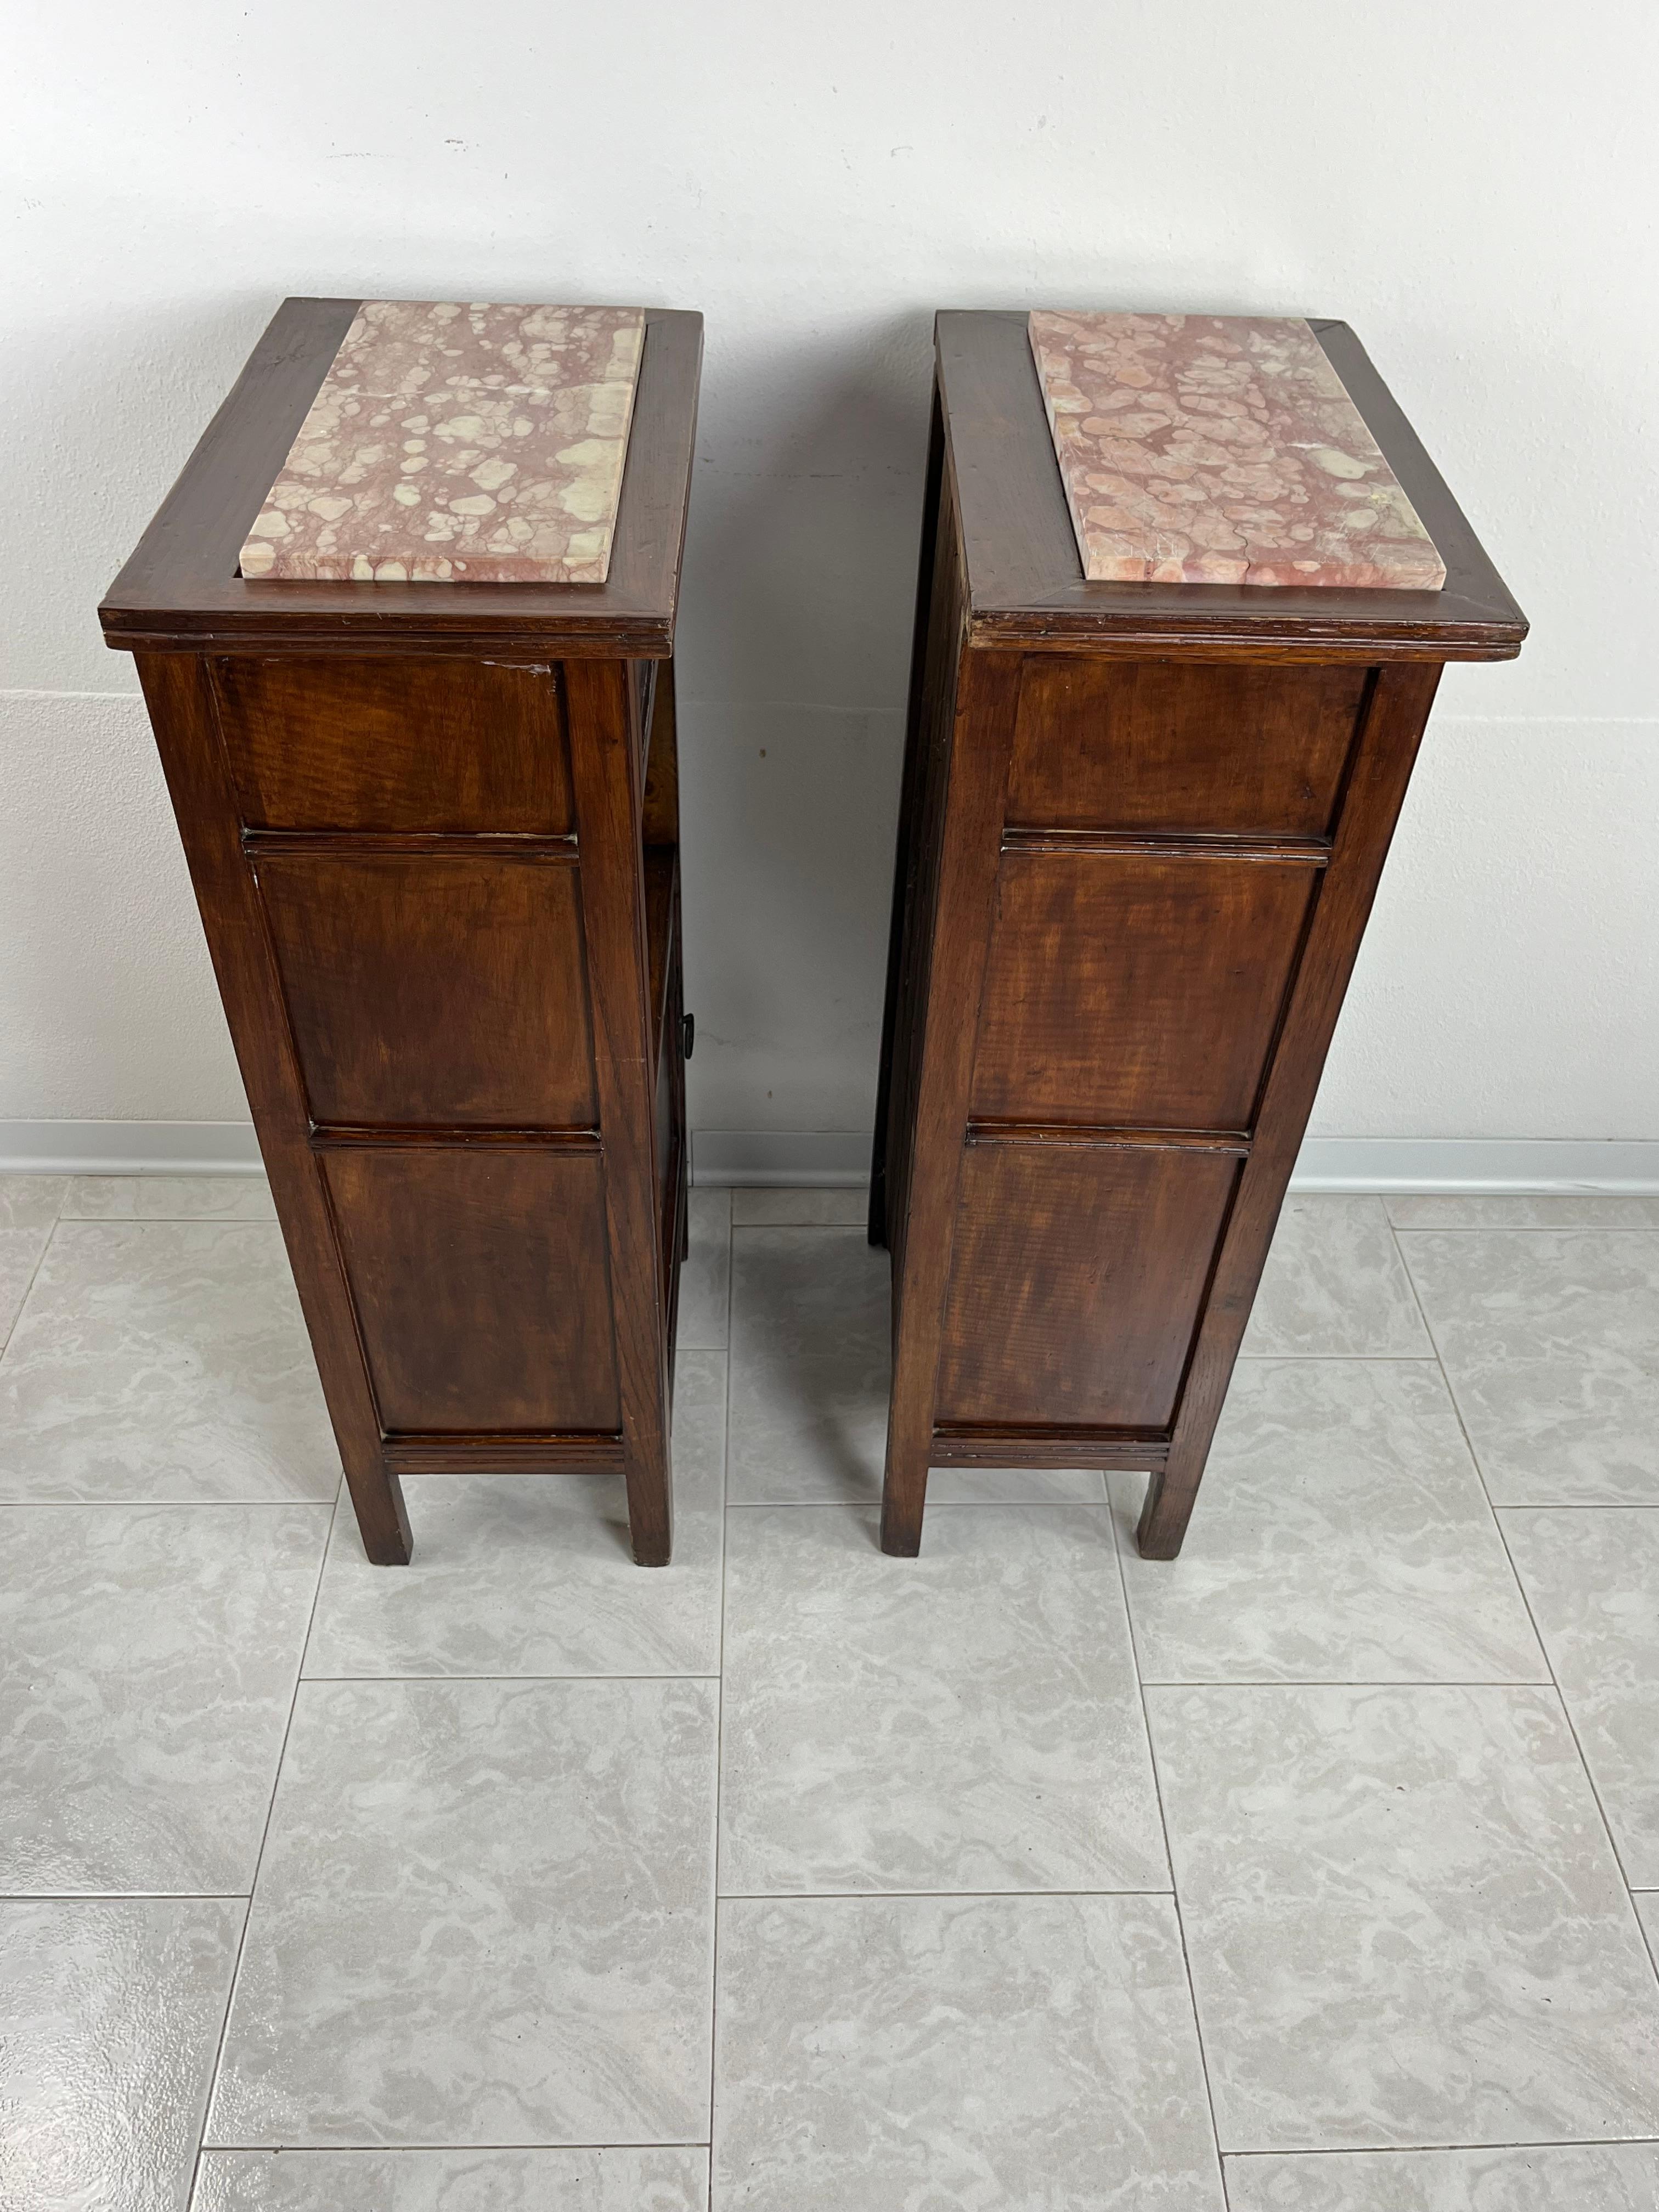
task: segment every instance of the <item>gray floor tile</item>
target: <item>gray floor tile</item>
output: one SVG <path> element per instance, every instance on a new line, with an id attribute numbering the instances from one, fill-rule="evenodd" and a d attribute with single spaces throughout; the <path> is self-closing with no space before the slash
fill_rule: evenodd
<path id="1" fill-rule="evenodd" d="M 278 1230 L 261 1224 L 60 1222 L 0 1364 L 0 1499 L 176 1502 L 332 1498 L 339 1486 L 339 1462 Z"/>
<path id="2" fill-rule="evenodd" d="M 1547 1681 L 1547 1670 L 1443 1378 L 1434 1362 L 1242 1361 L 1236 1370 L 1189 1532 L 1177 1563 L 1143 1560 L 1133 1540 L 1146 1478 L 1111 1477 L 1140 1672 L 1146 1681 Z"/>
<path id="3" fill-rule="evenodd" d="M 64 1218 L 98 1219 L 274 1221 L 276 1217 L 269 1184 L 263 1173 L 248 1174 L 77 1176 L 71 1180 L 64 1209 Z"/>
<path id="4" fill-rule="evenodd" d="M 889 1260 L 855 1228 L 779 1227 L 733 1231 L 732 1420 L 728 1463 L 728 1498 L 733 1502 L 830 1502 L 878 1496 L 884 1456 L 890 1372 Z"/>
<path id="5" fill-rule="evenodd" d="M 191 2212 L 708 2212 L 708 2153 L 702 2148 L 610 2148 L 588 2149 L 205 2151 Z"/>
<path id="6" fill-rule="evenodd" d="M 1221 2212 L 1222 2196 L 1178 1929 L 1167 1898 L 837 1899 L 721 1905 L 714 2145 L 714 2204 L 762 2212 L 942 2212 L 948 2207 L 1088 2208 L 1088 2212 Z"/>
<path id="7" fill-rule="evenodd" d="M 732 1220 L 734 1226 L 816 1225 L 866 1226 L 870 1200 L 867 1186 L 836 1188 L 734 1188 L 732 1193 Z"/>
<path id="8" fill-rule="evenodd" d="M 1612 1229 L 1639 1228 L 1659 1229 L 1659 1197 L 1581 1194 L 1516 1194 L 1482 1196 L 1429 1194 L 1389 1197 L 1384 1202 L 1390 1220 L 1396 1227 L 1423 1230 L 1589 1228 Z"/>
<path id="9" fill-rule="evenodd" d="M 1497 1505 L 1659 1504 L 1659 1234 L 1627 1231 L 1401 1232 L 1400 1241 L 1491 1496 Z"/>
<path id="10" fill-rule="evenodd" d="M 327 1505 L 280 1507 L 0 1507 L 0 1760 L 5 1809 L 0 1819 L 0 1893 L 245 1893 L 251 1887 L 330 1521 Z"/>
<path id="11" fill-rule="evenodd" d="M 920 1560 L 893 1560 L 878 1553 L 873 1515 L 840 1508 L 734 1511 L 729 1516 L 722 1747 L 721 1887 L 729 1893 L 960 1890 L 1161 1889 L 1169 1880 L 1108 1515 L 1103 1509 L 943 1508 L 930 1516 Z"/>
<path id="12" fill-rule="evenodd" d="M 730 1258 L 730 1192 L 722 1187 L 695 1187 L 689 1194 L 690 1252 L 681 1268 L 676 1340 L 680 1350 L 726 1350 L 728 1340 Z"/>
<path id="13" fill-rule="evenodd" d="M 185 2212 L 198 2139 L 245 1909 L 240 1900 L 122 1900 L 0 1903 L 0 2207 L 6 2212 Z"/>
<path id="14" fill-rule="evenodd" d="M 404 1486 L 416 1540 L 412 1565 L 393 1571 L 368 1564 L 352 1518 L 342 1512 L 337 1523 L 305 1664 L 308 1676 L 716 1674 L 719 1671 L 726 1361 L 723 1353 L 679 1351 L 673 1432 L 674 1549 L 671 1565 L 650 1571 L 635 1566 L 629 1553 L 625 1492 L 620 1475 L 410 1477 Z"/>
<path id="15" fill-rule="evenodd" d="M 56 1223 L 67 1185 L 65 1177 L 21 1175 L 0 1175 L 0 1347 L 4 1346 Z"/>
<path id="16" fill-rule="evenodd" d="M 1365 1357 L 1427 1357 L 1432 1352 L 1381 1200 L 1369 1196 L 1314 1195 L 1288 1198 L 1283 1209 L 1242 1349 L 1243 1356 Z"/>
<path id="17" fill-rule="evenodd" d="M 265 1846 L 208 2130 L 215 2145 L 500 2146 L 696 2142 L 708 2124 L 716 1697 L 712 1685 L 680 1681 L 489 1682 L 302 1683 Z"/>
<path id="18" fill-rule="evenodd" d="M 1659 1891 L 1650 1892 L 1637 1891 L 1633 1894 L 1638 1917 L 1656 1969 L 1659 1970 Z"/>
<path id="19" fill-rule="evenodd" d="M 890 1373 L 890 1264 L 887 1253 L 870 1248 L 861 1228 L 787 1227 L 733 1231 L 732 1360 L 727 1498 L 733 1504 L 825 1504 L 876 1500 L 881 1495 Z M 1103 1502 L 1104 1479 L 1097 1470 L 936 1470 L 929 1476 L 928 1504 Z"/>
<path id="20" fill-rule="evenodd" d="M 1362 2148 L 1659 2135 L 1659 1990 L 1575 1746 L 1553 1692 L 1528 1688 L 1267 1688 L 1149 1689 L 1147 1708 L 1223 2150 Z"/>
<path id="21" fill-rule="evenodd" d="M 1659 2143 L 1620 2143 L 1227 2159 L 1226 2172 L 1231 2212 L 1659 2212 Z"/>
<path id="22" fill-rule="evenodd" d="M 1634 1887 L 1659 1887 L 1659 1509 L 1507 1510 L 1500 1516 L 1511 1553 L 1628 1879 Z"/>

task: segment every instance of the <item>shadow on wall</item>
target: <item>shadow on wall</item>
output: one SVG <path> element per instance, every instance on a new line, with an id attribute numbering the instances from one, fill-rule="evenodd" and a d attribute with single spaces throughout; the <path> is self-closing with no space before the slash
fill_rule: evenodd
<path id="1" fill-rule="evenodd" d="M 931 376 L 931 315 L 881 324 L 826 371 L 816 349 L 724 364 L 712 342 L 703 438 L 720 455 L 694 482 L 679 658 L 687 990 L 698 1017 L 698 1052 L 690 1072 L 692 1125 L 702 1129 L 867 1129 L 873 1110 Z"/>

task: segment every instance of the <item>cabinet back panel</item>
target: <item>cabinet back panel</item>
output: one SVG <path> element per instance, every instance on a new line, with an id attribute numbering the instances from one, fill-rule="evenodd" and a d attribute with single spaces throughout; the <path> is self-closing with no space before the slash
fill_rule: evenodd
<path id="1" fill-rule="evenodd" d="M 352 660 L 236 658 L 213 663 L 215 689 L 243 820 L 250 827 L 489 832 L 549 836 L 568 834 L 573 819 L 566 738 L 556 679 L 549 670 L 438 659 Z"/>
<path id="2" fill-rule="evenodd" d="M 382 1422 L 388 1431 L 617 1431 L 620 1419 L 606 1255 L 603 1158 L 532 1148 L 495 1152 L 434 1147 L 338 1152 L 325 1155 L 325 1172 L 357 1319 Z"/>
<path id="3" fill-rule="evenodd" d="M 1019 1145 L 974 1145 L 964 1154 L 940 1356 L 937 1418 L 941 1422 L 1162 1428 L 1170 1423 L 1239 1163 L 1228 1154 L 1145 1147 L 1070 1149 Z"/>
<path id="4" fill-rule="evenodd" d="M 1024 663 L 1007 799 L 1007 821 L 1030 827 L 1322 836 L 1328 832 L 1367 678 L 1364 668 L 1115 661 L 1060 654 L 1032 656 Z"/>
<path id="5" fill-rule="evenodd" d="M 597 1115 L 576 866 L 567 862 L 459 851 L 443 854 L 264 849 L 254 860 L 313 1119 L 324 1122 L 419 1125 L 592 1126 Z"/>
<path id="6" fill-rule="evenodd" d="M 970 1101 L 975 1118 L 1063 1121 L 1121 1127 L 1244 1129 L 1249 1122 L 1319 872 L 1309 866 L 1237 859 L 1010 848 L 1002 855 Z"/>

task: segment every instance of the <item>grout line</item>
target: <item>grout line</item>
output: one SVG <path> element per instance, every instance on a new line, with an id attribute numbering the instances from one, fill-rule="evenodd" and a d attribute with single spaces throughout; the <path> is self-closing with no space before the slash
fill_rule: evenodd
<path id="1" fill-rule="evenodd" d="M 742 1902 L 777 1905 L 801 1902 L 827 1902 L 873 1905 L 909 1900 L 924 1901 L 959 1899 L 978 1901 L 1042 1902 L 1046 1900 L 1123 1897 L 1172 1898 L 1171 1889 L 1096 1887 L 1078 1889 L 988 1890 L 952 1888 L 933 1890 L 916 1889 L 809 1892 L 725 1893 L 719 1901 L 723 1905 Z"/>
<path id="2" fill-rule="evenodd" d="M 710 2033 L 709 2119 L 708 2129 L 709 2188 L 712 2193 L 717 2086 L 718 1976 L 720 1916 L 720 1850 L 723 1825 L 724 1679 L 726 1588 L 729 1551 L 726 1501 L 730 1453 L 732 1399 L 732 1328 L 734 1227 L 728 1198 L 726 1226 L 724 1375 L 725 1407 L 722 1438 L 720 1587 L 717 1654 L 717 1734 L 716 1737 L 709 2016 Z"/>
<path id="3" fill-rule="evenodd" d="M 632 2149 L 645 2151 L 672 2150 L 708 2150 L 703 2140 L 669 2142 L 653 2138 L 648 2141 L 621 2142 L 614 2140 L 580 2142 L 561 2141 L 545 2143 L 515 2142 L 494 2143 L 469 2141 L 454 2142 L 316 2144 L 300 2142 L 216 2143 L 204 2148 L 215 2153 L 259 2153 L 277 2156 L 292 2153 L 306 2154 L 388 2155 L 398 2159 L 454 2152 L 477 2153 Z"/>
<path id="4" fill-rule="evenodd" d="M 641 1682 L 718 1682 L 718 1675 L 692 1673 L 629 1674 L 591 1673 L 522 1674 L 498 1671 L 489 1674 L 305 1674 L 302 1679 L 306 1684 L 356 1684 L 386 1686 L 400 1684 L 499 1682 L 505 1684 L 637 1681 Z"/>
<path id="5" fill-rule="evenodd" d="M 1433 1352 L 1406 1354 L 1369 1354 L 1343 1352 L 1323 1354 L 1300 1352 L 1265 1352 L 1239 1354 L 1236 1364 L 1276 1363 L 1328 1364 L 1438 1364 Z"/>
<path id="6" fill-rule="evenodd" d="M 1141 1674 L 1119 1521 L 1110 1500 L 1110 1486 L 1108 1480 L 1108 1509 L 1111 1515 L 1111 1530 L 1132 1669 L 1142 1716 L 1143 1731 L 1170 1880 L 1170 1895 L 1176 1924 L 1216 2155 L 1224 2212 L 1231 2206 L 1224 2164 L 1187 1937 L 1176 1879 L 1173 1850 L 1146 1695 L 1146 1685 Z"/>
<path id="7" fill-rule="evenodd" d="M 313 1598 L 297 1661 L 289 1714 L 273 1774 L 271 1791 L 258 1848 L 222 2019 L 212 2063 L 207 2075 L 207 2091 L 185 2203 L 194 2203 L 205 2137 L 225 2050 L 230 2016 L 241 1969 L 254 1898 L 269 1836 L 303 1675 L 304 1656 L 309 1644 L 344 1479 L 335 1494 L 333 1516 L 321 1547 Z"/>
<path id="8" fill-rule="evenodd" d="M 1108 1503 L 1097 1498 L 1010 1498 L 1002 1499 L 961 1500 L 928 1500 L 927 1512 L 981 1511 L 1001 1510 L 1025 1510 L 1039 1507 L 1048 1510 L 1100 1511 L 1110 1510 Z M 854 1498 L 782 1499 L 743 1499 L 729 1503 L 726 1511 L 788 1510 L 874 1512 L 879 1510 L 881 1501 L 878 1494 Z"/>
<path id="9" fill-rule="evenodd" d="M 1441 1678 L 1321 1679 L 1295 1676 L 1244 1680 L 1216 1677 L 1146 1679 L 1145 1688 L 1226 1690 L 1237 1689 L 1303 1690 L 1314 1687 L 1339 1689 L 1429 1691 L 1440 1689 L 1510 1691 L 1517 1689 L 1551 1688 L 1556 1686 L 1551 1678 L 1522 1679 L 1499 1677 L 1473 1680 L 1449 1680 Z"/>
<path id="10" fill-rule="evenodd" d="M 204 1498 L 137 1497 L 9 1498 L 0 1495 L 0 1510 L 77 1508 L 97 1510 L 156 1509 L 174 1510 L 284 1510 L 333 1508 L 339 1494 L 337 1489 L 327 1496 L 240 1499 L 222 1498 Z"/>
<path id="11" fill-rule="evenodd" d="M 211 1893 L 153 1892 L 119 1890 L 97 1890 L 87 1892 L 24 1892 L 0 1893 L 0 1905 L 52 1903 L 70 1904 L 148 1902 L 248 1902 L 252 1893 Z"/>
<path id="12" fill-rule="evenodd" d="M 52 1242 L 64 1218 L 61 1205 L 48 1227 L 11 1321 L 3 1336 L 0 1336 L 0 1359 L 3 1357 L 25 1316 L 28 1303 Z"/>
<path id="13" fill-rule="evenodd" d="M 1389 2158 L 1488 2150 L 1597 2148 L 1659 2143 L 1659 2136 L 1628 2136 L 1526 2140 L 1495 2139 L 1403 2144 L 1400 2143 L 1251 2148 L 1226 2152 L 1227 2158 L 1300 2158 L 1310 2156 L 1347 2157 L 1359 2155 Z"/>
<path id="14" fill-rule="evenodd" d="M 1541 1504 L 1531 1501 L 1508 1502 L 1499 1499 L 1492 1501 L 1494 1513 L 1546 1513 L 1592 1511 L 1625 1511 L 1642 1513 L 1659 1511 L 1659 1499 L 1614 1501 L 1591 1500 Z"/>
<path id="15" fill-rule="evenodd" d="M 1498 1512 L 1493 1504 L 1483 1469 L 1404 1251 L 1399 1243 L 1400 1232 L 1389 1226 L 1441 1370 L 1449 1400 L 1487 1504 L 1497 1534 L 1549 1674 L 1559 1711 L 1577 1755 L 1636 1923 L 1638 1935 L 1645 1943 L 1645 1933 L 1635 1908 L 1633 1893 L 1607 1814 L 1536 1616 L 1524 1582 L 1516 1566 Z M 1649 1946 L 1650 1964 L 1659 1979 L 1659 1962 Z"/>

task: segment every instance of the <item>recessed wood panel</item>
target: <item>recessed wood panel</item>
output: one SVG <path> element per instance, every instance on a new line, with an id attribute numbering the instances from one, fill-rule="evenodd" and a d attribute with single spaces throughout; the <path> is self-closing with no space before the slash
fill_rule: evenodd
<path id="1" fill-rule="evenodd" d="M 214 663 L 215 690 L 244 822 L 252 827 L 489 832 L 550 836 L 568 834 L 573 819 L 566 738 L 556 680 L 550 671 L 471 661 L 426 659 L 365 660 L 237 658 Z"/>
<path id="2" fill-rule="evenodd" d="M 325 1168 L 349 1285 L 382 1424 L 389 1431 L 616 1431 L 620 1419 L 606 1255 L 603 1158 L 598 1154 L 535 1148 L 472 1152 L 452 1146 L 344 1151 L 326 1155 Z"/>
<path id="3" fill-rule="evenodd" d="M 1368 674 L 1359 666 L 1305 667 L 1120 661 L 1036 654 L 1024 664 L 1006 804 L 1006 820 L 1023 826 L 1323 836 L 1330 827 Z"/>
<path id="4" fill-rule="evenodd" d="M 255 862 L 313 1120 L 323 1122 L 415 1125 L 592 1126 L 597 1117 L 576 866 L 567 861 L 503 856 L 498 852 L 414 853 L 299 849 L 259 851 Z"/>
<path id="5" fill-rule="evenodd" d="M 1320 871 L 1311 866 L 1227 858 L 1010 848 L 1002 857 L 971 1094 L 975 1118 L 1063 1121 L 1121 1127 L 1243 1129 L 1248 1126 Z"/>
<path id="6" fill-rule="evenodd" d="M 1170 1423 L 1239 1162 L 1230 1155 L 1143 1147 L 1065 1149 L 1020 1145 L 970 1145 L 963 1159 L 941 1346 L 936 1418 L 941 1423 L 1033 1424 L 1158 1430 Z"/>

